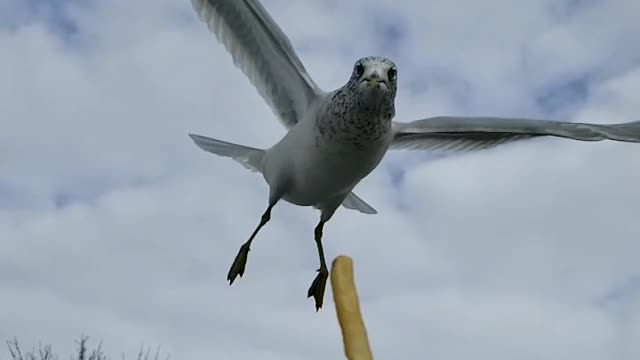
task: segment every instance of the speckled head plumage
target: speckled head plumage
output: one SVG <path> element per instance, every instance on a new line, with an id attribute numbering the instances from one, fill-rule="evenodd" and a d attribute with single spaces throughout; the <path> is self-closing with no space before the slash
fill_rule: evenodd
<path id="1" fill-rule="evenodd" d="M 333 92 L 327 105 L 326 113 L 331 116 L 322 117 L 318 124 L 320 134 L 340 138 L 357 146 L 365 146 L 362 144 L 374 142 L 384 137 L 389 131 L 392 119 L 395 115 L 395 100 L 397 85 L 397 69 L 395 63 L 385 58 L 372 56 L 362 58 L 356 61 L 349 81 L 343 86 Z"/>
<path id="2" fill-rule="evenodd" d="M 397 68 L 394 62 L 386 58 L 375 56 L 371 56 L 361 58 L 355 62 L 351 76 L 347 83 L 343 88 L 349 98 L 357 104 L 355 107 L 366 117 L 374 117 L 389 120 L 395 115 L 395 100 L 397 89 Z"/>
<path id="3" fill-rule="evenodd" d="M 386 58 L 371 56 L 362 58 L 356 61 L 349 81 L 343 86 L 333 91 L 326 105 L 326 116 L 321 117 L 318 126 L 320 135 L 342 139 L 357 146 L 362 146 L 366 143 L 379 140 L 389 131 L 392 119 L 395 115 L 395 100 L 397 85 L 397 69 L 395 64 Z"/>
<path id="4" fill-rule="evenodd" d="M 391 96 L 394 98 L 397 90 L 397 67 L 394 62 L 386 58 L 375 56 L 369 56 L 357 60 L 354 65 L 351 77 L 348 85 L 352 86 L 360 90 L 377 90 L 381 91 L 382 95 Z M 378 92 L 372 92 L 373 95 Z"/>

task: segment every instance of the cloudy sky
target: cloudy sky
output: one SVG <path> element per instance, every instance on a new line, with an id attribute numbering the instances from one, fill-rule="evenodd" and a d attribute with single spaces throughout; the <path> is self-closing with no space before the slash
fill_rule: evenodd
<path id="1" fill-rule="evenodd" d="M 256 225 L 266 205 L 267 188 L 262 178 L 228 159 L 217 158 L 196 148 L 186 134 L 192 132 L 257 147 L 269 147 L 286 131 L 205 25 L 198 21 L 189 0 L 0 0 L 0 340 L 18 337 L 26 347 L 49 342 L 65 357 L 75 346 L 74 339 L 84 333 L 115 357 L 136 352 L 141 344 L 159 346 L 174 359 L 339 359 L 343 355 L 329 288 L 324 309 L 316 313 L 305 292 L 316 274 L 317 260 L 312 234 L 319 212 L 281 202 L 253 246 L 245 276 L 230 287 L 224 278 L 237 250 Z M 374 353 L 379 359 L 639 359 L 640 353 L 640 145 L 611 142 L 582 143 L 559 139 L 537 139 L 470 154 L 439 156 L 417 152 L 393 152 L 356 191 L 380 212 L 373 216 L 341 209 L 325 228 L 325 248 L 329 259 L 344 253 L 354 257 L 359 292 Z M 370 54 L 390 57 L 400 67 L 396 119 L 406 121 L 433 115 L 506 115 L 601 123 L 640 120 L 640 2 L 636 0 L 410 0 L 263 0 L 264 5 L 288 35 L 313 78 L 326 90 L 346 83 L 356 59 Z"/>

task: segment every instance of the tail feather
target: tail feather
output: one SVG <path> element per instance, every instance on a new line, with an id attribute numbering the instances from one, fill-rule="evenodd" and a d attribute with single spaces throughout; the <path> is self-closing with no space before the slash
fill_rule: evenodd
<path id="1" fill-rule="evenodd" d="M 229 157 L 238 162 L 246 168 L 255 172 L 262 172 L 262 161 L 264 150 L 249 147 L 202 136 L 193 134 L 189 134 L 189 136 L 195 143 L 199 147 L 203 150 L 220 156 Z"/>
<path id="2" fill-rule="evenodd" d="M 345 208 L 351 209 L 353 210 L 357 210 L 365 214 L 375 214 L 378 212 L 374 208 L 367 203 L 352 192 L 350 192 L 344 200 L 342 204 Z"/>

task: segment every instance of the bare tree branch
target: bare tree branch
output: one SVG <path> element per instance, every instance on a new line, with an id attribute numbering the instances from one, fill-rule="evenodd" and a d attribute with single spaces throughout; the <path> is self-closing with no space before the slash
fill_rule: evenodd
<path id="1" fill-rule="evenodd" d="M 57 360 L 58 356 L 53 351 L 51 345 L 44 345 L 40 344 L 37 349 L 24 353 L 17 339 L 15 338 L 6 342 L 12 360 Z M 98 346 L 92 349 L 88 344 L 89 336 L 81 335 L 79 339 L 75 341 L 77 345 L 77 351 L 68 359 L 73 360 L 108 360 L 102 349 L 102 342 L 99 343 Z M 145 348 L 142 344 L 137 355 L 137 360 L 160 360 L 160 346 L 158 346 L 152 358 L 151 347 Z M 125 355 L 122 353 L 122 360 L 125 360 Z M 166 360 L 169 360 L 169 355 L 167 355 Z"/>

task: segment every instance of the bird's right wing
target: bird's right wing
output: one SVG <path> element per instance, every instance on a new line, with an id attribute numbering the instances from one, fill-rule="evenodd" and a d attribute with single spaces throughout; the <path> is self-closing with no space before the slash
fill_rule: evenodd
<path id="1" fill-rule="evenodd" d="M 192 4 L 199 17 L 217 37 L 231 55 L 236 66 L 241 69 L 281 121 L 287 129 L 297 123 L 313 99 L 322 92 L 308 74 L 287 37 L 263 7 L 257 0 L 192 0 Z"/>

